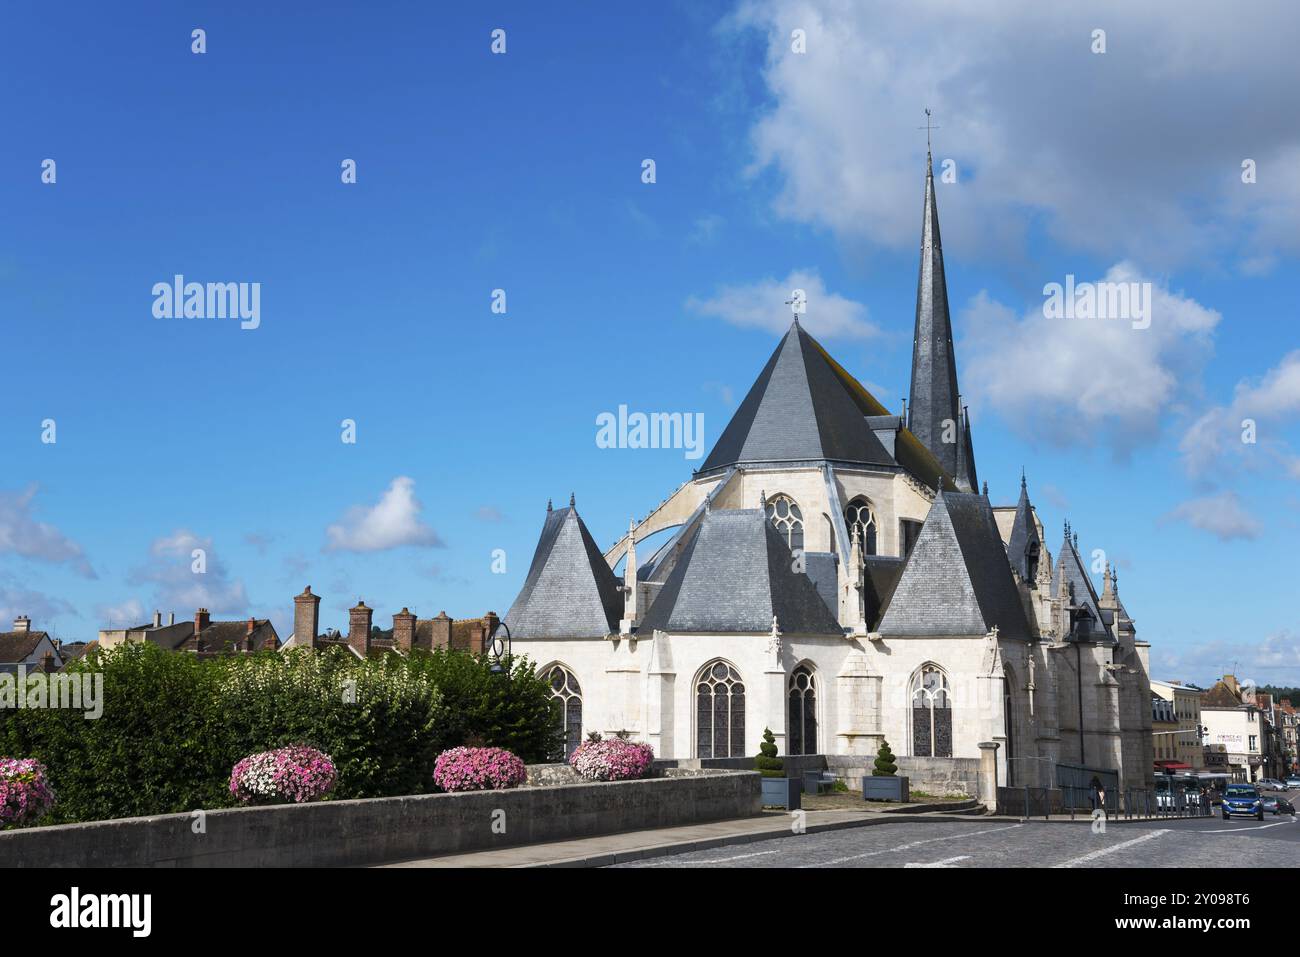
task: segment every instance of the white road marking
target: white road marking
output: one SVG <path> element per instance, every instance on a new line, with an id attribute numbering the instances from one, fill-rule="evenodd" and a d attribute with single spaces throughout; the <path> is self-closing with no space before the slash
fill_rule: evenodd
<path id="1" fill-rule="evenodd" d="M 1052 865 L 1056 868 L 1067 868 L 1090 862 L 1097 859 L 1159 837 L 1170 832 L 1170 829 L 1159 829 L 1133 839 L 1108 847 L 1096 850 L 1076 858 Z"/>
<path id="2" fill-rule="evenodd" d="M 1257 823 L 1251 826 L 1223 829 L 1201 831 L 1198 833 L 1240 833 L 1243 831 L 1250 831 L 1270 828 L 1283 825 L 1287 823 L 1296 823 L 1294 818 L 1290 821 L 1283 821 L 1267 824 L 1261 824 Z"/>
<path id="3" fill-rule="evenodd" d="M 997 832 L 1020 828 L 1025 824 L 1016 824 L 1003 827 L 999 827 L 972 832 L 964 831 L 940 837 L 919 840 L 893 847 L 835 859 L 829 861 L 800 865 L 800 868 L 824 867 L 884 854 L 898 852 L 933 843 Z"/>
<path id="4" fill-rule="evenodd" d="M 709 865 L 728 862 L 779 853 L 779 850 L 768 850 L 720 858 L 716 858 L 700 861 L 681 861 L 671 857 L 662 861 L 648 862 L 642 866 L 668 866 L 677 867 L 701 865 Z"/>
<path id="5" fill-rule="evenodd" d="M 970 859 L 970 855 L 963 855 L 932 862 L 925 863 L 909 862 L 904 865 L 905 868 L 947 868 L 954 867 L 956 862 Z"/>

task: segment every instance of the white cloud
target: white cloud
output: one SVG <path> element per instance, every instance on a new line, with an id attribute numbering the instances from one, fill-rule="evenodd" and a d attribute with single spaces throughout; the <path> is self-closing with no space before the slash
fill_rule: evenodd
<path id="1" fill-rule="evenodd" d="M 1260 0 L 1247 16 L 1212 0 L 1141 3 L 1107 0 L 1074 8 L 1032 0 L 1008 0 L 995 4 L 918 0 L 906 4 L 837 0 L 751 0 L 723 22 L 723 30 L 758 31 L 767 40 L 766 110 L 753 128 L 754 173 L 772 168 L 782 176 L 776 211 L 791 220 L 828 226 L 841 236 L 904 250 L 915 245 L 919 223 L 924 140 L 922 106 L 935 110 L 935 162 L 956 161 L 957 183 L 940 185 L 945 238 L 951 246 L 1019 258 L 1025 246 L 1026 210 L 1064 245 L 1110 256 L 1139 257 L 1164 269 L 1182 260 L 1240 256 L 1242 269 L 1267 270 L 1277 253 L 1299 249 L 1300 185 L 1292 174 L 1300 147 L 1300 131 L 1277 118 L 1294 113 L 1293 91 L 1300 82 L 1300 60 L 1293 55 L 1297 34 L 1289 0 Z M 1242 184 L 1240 163 L 1249 157 L 1259 165 L 1258 183 Z M 1107 31 L 1107 53 L 1091 53 L 1091 32 L 1100 25 Z M 791 53 L 790 36 L 795 27 L 807 32 L 807 53 Z"/>
<path id="2" fill-rule="evenodd" d="M 62 615 L 74 616 L 75 610 L 68 602 L 28 588 L 6 577 L 0 580 L 0 631 L 10 630 L 12 620 L 20 615 L 26 615 L 32 620 L 32 629 L 50 631 L 54 620 Z"/>
<path id="3" fill-rule="evenodd" d="M 766 278 L 749 284 L 721 286 L 711 298 L 703 299 L 692 296 L 686 302 L 687 309 L 700 315 L 719 319 L 736 326 L 781 333 L 789 327 L 794 314 L 787 302 L 798 288 L 806 294 L 806 312 L 799 316 L 800 323 L 815 336 L 833 338 L 869 338 L 879 334 L 879 328 L 867 318 L 867 306 L 826 290 L 823 280 L 816 270 L 793 270 L 784 280 Z"/>
<path id="4" fill-rule="evenodd" d="M 1156 677 L 1169 677 L 1201 683 L 1213 682 L 1225 672 L 1236 672 L 1242 685 L 1258 683 L 1289 685 L 1300 684 L 1300 634 L 1286 630 L 1279 630 L 1257 641 L 1251 641 L 1240 636 L 1192 645 L 1185 648 L 1166 642 L 1155 643 L 1152 648 L 1153 672 Z M 1258 674 L 1259 678 L 1241 678 L 1247 674 Z"/>
<path id="5" fill-rule="evenodd" d="M 396 477 L 374 506 L 357 505 L 349 508 L 339 522 L 329 526 L 326 531 L 328 541 L 326 549 L 332 551 L 372 552 L 407 546 L 440 547 L 444 544 L 434 530 L 419 519 L 422 507 L 414 494 L 414 480 L 404 476 Z"/>
<path id="6" fill-rule="evenodd" d="M 35 519 L 33 502 L 39 487 L 33 484 L 19 492 L 0 491 L 0 554 L 11 553 L 27 558 L 54 563 L 68 563 L 81 575 L 88 578 L 97 578 L 81 547 L 53 526 Z"/>
<path id="7" fill-rule="evenodd" d="M 1181 521 L 1211 534 L 1223 541 L 1258 538 L 1263 530 L 1262 524 L 1246 511 L 1235 492 L 1224 491 L 1185 501 L 1163 516 L 1161 521 Z"/>
<path id="8" fill-rule="evenodd" d="M 1277 437 L 1278 429 L 1292 423 L 1300 412 L 1300 349 L 1285 356 L 1258 381 L 1241 381 L 1236 387 L 1232 401 L 1227 406 L 1214 406 L 1206 411 L 1187 429 L 1180 443 L 1184 466 L 1191 475 L 1198 477 L 1212 473 L 1231 463 L 1250 461 L 1246 457 L 1263 450 L 1271 453 L 1270 458 L 1296 478 L 1300 478 L 1300 460 L 1293 455 L 1288 444 Z M 1244 423 L 1247 419 L 1254 421 L 1254 443 L 1243 441 L 1246 434 Z M 1268 465 L 1255 457 L 1254 463 Z"/>
<path id="9" fill-rule="evenodd" d="M 482 521 L 492 523 L 499 523 L 503 521 L 504 517 L 500 510 L 494 506 L 488 505 L 484 505 L 477 509 L 475 516 Z"/>
<path id="10" fill-rule="evenodd" d="M 958 353 L 965 358 L 960 381 L 974 413 L 995 410 L 1026 438 L 1063 446 L 1105 442 L 1120 454 L 1157 435 L 1171 413 L 1182 411 L 1188 391 L 1193 391 L 1212 350 L 1212 335 L 1221 314 L 1152 281 L 1149 328 L 1137 328 L 1129 320 L 1046 318 L 1041 302 L 1022 316 L 980 292 L 961 314 L 966 333 Z M 1104 279 L 1109 282 L 1149 282 L 1131 263 L 1112 265 Z"/>
<path id="11" fill-rule="evenodd" d="M 130 585 L 154 585 L 154 607 L 166 613 L 175 611 L 180 618 L 201 607 L 208 609 L 214 618 L 224 615 L 243 616 L 248 608 L 248 597 L 243 582 L 231 579 L 227 569 L 214 550 L 212 539 L 201 537 L 187 529 L 178 529 L 170 535 L 158 538 L 151 544 L 148 561 L 133 571 L 128 579 Z M 202 553 L 195 557 L 196 550 Z"/>
<path id="12" fill-rule="evenodd" d="M 95 611 L 96 617 L 108 627 L 131 627 L 143 624 L 153 619 L 146 616 L 145 608 L 139 600 L 134 598 L 118 604 L 101 604 L 96 606 Z"/>

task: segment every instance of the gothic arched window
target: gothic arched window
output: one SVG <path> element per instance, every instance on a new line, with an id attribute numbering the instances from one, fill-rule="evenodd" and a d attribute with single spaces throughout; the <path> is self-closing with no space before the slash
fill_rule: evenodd
<path id="1" fill-rule="evenodd" d="M 951 733 L 952 729 L 951 704 L 947 677 L 935 664 L 925 664 L 913 677 L 911 688 L 913 739 L 913 756 L 952 757 Z"/>
<path id="2" fill-rule="evenodd" d="M 703 669 L 697 679 L 697 758 L 743 757 L 745 750 L 745 688 L 742 680 L 735 668 L 723 661 L 715 661 Z"/>
<path id="3" fill-rule="evenodd" d="M 556 664 L 550 668 L 547 674 L 547 681 L 551 690 L 552 708 L 564 733 L 564 756 L 567 760 L 582 741 L 582 693 L 579 683 L 573 673 L 562 665 Z"/>
<path id="4" fill-rule="evenodd" d="M 1026 568 L 1027 580 L 1032 583 L 1036 580 L 1038 572 L 1040 553 L 1040 544 L 1036 541 L 1031 543 L 1026 553 Z"/>
<path id="5" fill-rule="evenodd" d="M 845 513 L 845 519 L 851 544 L 855 528 L 864 555 L 875 555 L 877 551 L 877 523 L 870 502 L 864 497 L 858 496 L 847 506 Z"/>
<path id="6" fill-rule="evenodd" d="M 802 665 L 794 670 L 789 681 L 788 702 L 788 753 L 794 755 L 818 753 L 815 676 L 808 666 Z"/>
<path id="7" fill-rule="evenodd" d="M 792 550 L 804 548 L 804 528 L 801 510 L 795 501 L 786 494 L 778 494 L 768 499 L 766 506 L 767 517 L 785 540 Z"/>

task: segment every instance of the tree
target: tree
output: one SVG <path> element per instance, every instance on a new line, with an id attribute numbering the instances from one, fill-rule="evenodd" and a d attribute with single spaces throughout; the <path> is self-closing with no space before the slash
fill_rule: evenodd
<path id="1" fill-rule="evenodd" d="M 764 777 L 778 778 L 784 776 L 784 762 L 776 756 L 778 752 L 773 733 L 769 728 L 764 728 L 763 741 L 760 745 L 760 753 L 754 760 L 755 769 Z"/>
<path id="2" fill-rule="evenodd" d="M 887 740 L 884 740 L 874 761 L 873 776 L 894 776 L 897 771 L 897 765 Z"/>

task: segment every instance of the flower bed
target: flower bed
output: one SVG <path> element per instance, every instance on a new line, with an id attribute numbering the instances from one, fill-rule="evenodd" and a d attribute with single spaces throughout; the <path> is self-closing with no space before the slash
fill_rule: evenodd
<path id="1" fill-rule="evenodd" d="M 519 757 L 504 749 L 488 747 L 483 748 L 457 747 L 441 753 L 435 761 L 434 782 L 437 787 L 446 792 L 457 792 L 487 790 L 499 790 L 516 787 L 524 783 L 527 775 L 524 763 Z"/>
<path id="2" fill-rule="evenodd" d="M 0 828 L 20 825 L 37 820 L 53 806 L 55 799 L 54 793 L 49 784 L 48 773 L 44 765 L 34 759 L 0 758 Z"/>
<path id="3" fill-rule="evenodd" d="M 649 744 L 633 742 L 618 738 L 583 742 L 572 754 L 569 761 L 571 767 L 583 778 L 593 781 L 617 781 L 641 778 L 647 774 L 654 758 L 653 750 Z"/>
<path id="4" fill-rule="evenodd" d="M 323 799 L 333 788 L 338 777 L 333 759 L 312 747 L 294 745 L 248 756 L 236 764 L 231 773 L 230 792 L 243 804 L 266 803 L 303 803 Z"/>

